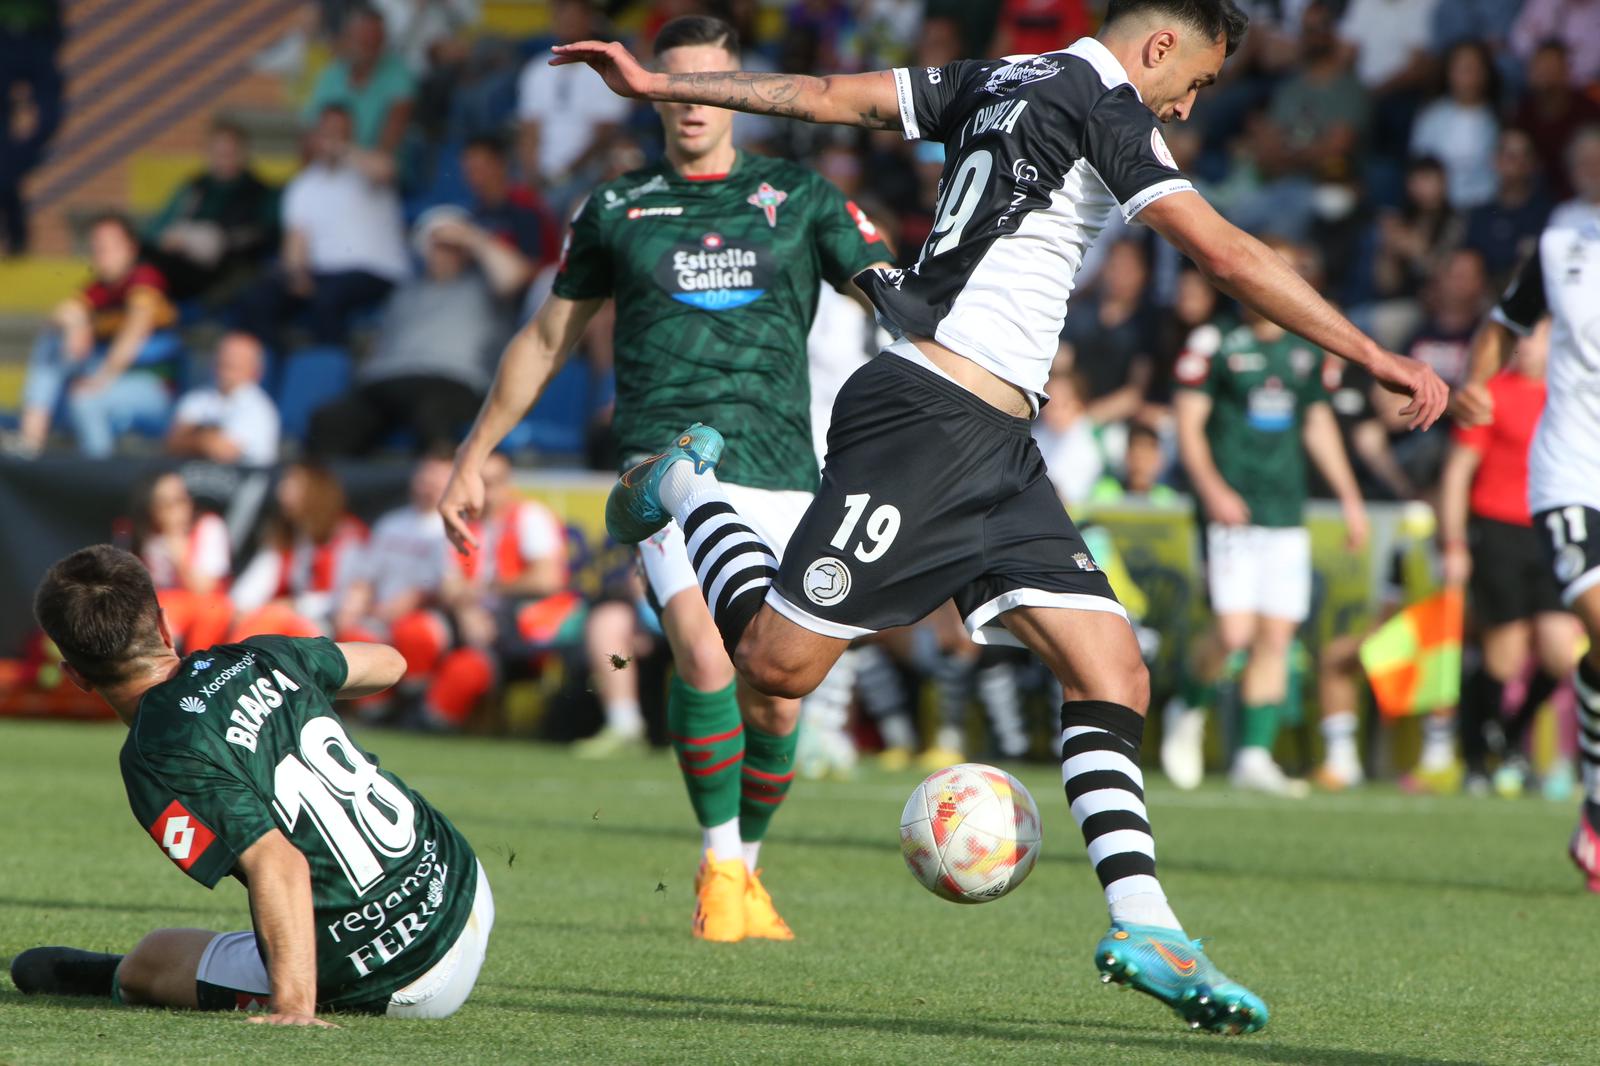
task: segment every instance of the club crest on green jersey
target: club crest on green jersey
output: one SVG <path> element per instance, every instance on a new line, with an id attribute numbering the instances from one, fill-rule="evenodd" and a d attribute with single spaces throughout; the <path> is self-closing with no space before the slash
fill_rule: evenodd
<path id="1" fill-rule="evenodd" d="M 786 191 L 777 190 L 769 182 L 762 182 L 755 193 L 747 198 L 747 203 L 760 209 L 764 212 L 770 228 L 777 228 L 777 208 L 786 202 L 788 195 Z"/>

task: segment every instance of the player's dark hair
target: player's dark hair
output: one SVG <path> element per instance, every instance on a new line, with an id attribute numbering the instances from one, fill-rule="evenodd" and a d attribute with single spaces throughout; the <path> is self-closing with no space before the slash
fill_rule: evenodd
<path id="1" fill-rule="evenodd" d="M 93 685 L 103 686 L 125 681 L 137 660 L 160 654 L 164 647 L 157 624 L 159 605 L 149 572 L 136 556 L 105 543 L 78 550 L 55 564 L 44 576 L 34 596 L 34 614 L 41 628 L 57 646 L 65 661 Z"/>
<path id="2" fill-rule="evenodd" d="M 1226 56 L 1231 56 L 1242 42 L 1249 25 L 1248 16 L 1231 0 L 1109 0 L 1104 24 L 1109 27 L 1123 18 L 1140 14 L 1157 13 L 1178 20 L 1206 34 L 1209 41 L 1226 40 Z"/>
<path id="3" fill-rule="evenodd" d="M 654 44 L 654 54 L 658 57 L 670 49 L 687 46 L 718 46 L 736 58 L 741 54 L 741 44 L 737 29 L 730 23 L 720 18 L 707 15 L 690 15 L 676 18 L 666 23 L 657 34 Z"/>

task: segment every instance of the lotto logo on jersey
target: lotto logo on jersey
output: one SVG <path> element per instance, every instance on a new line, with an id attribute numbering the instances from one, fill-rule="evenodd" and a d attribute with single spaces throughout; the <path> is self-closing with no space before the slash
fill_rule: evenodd
<path id="1" fill-rule="evenodd" d="M 654 275 L 658 284 L 676 301 L 707 311 L 720 312 L 746 306 L 761 298 L 770 287 L 771 269 L 761 251 L 729 242 L 719 234 L 709 232 L 696 244 L 680 244 L 671 249 L 659 262 Z"/>
<path id="2" fill-rule="evenodd" d="M 214 832 L 174 799 L 149 828 L 150 834 L 178 867 L 187 873 L 216 839 Z"/>

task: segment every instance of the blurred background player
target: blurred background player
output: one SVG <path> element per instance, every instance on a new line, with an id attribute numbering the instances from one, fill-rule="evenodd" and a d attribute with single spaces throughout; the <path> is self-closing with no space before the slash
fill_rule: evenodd
<path id="1" fill-rule="evenodd" d="M 807 383 L 806 341 L 823 279 L 837 287 L 889 255 L 875 227 L 834 188 L 809 170 L 735 150 L 730 111 L 698 105 L 665 104 L 658 107 L 667 141 L 666 161 L 596 188 L 577 213 L 553 294 L 507 349 L 489 397 L 459 455 L 442 510 L 459 549 L 473 543 L 465 523 L 483 507 L 482 463 L 526 412 L 607 299 L 616 298 L 617 397 L 613 425 L 624 461 L 642 458 L 665 436 L 700 418 L 718 418 L 740 444 L 740 458 L 726 471 L 737 492 L 764 500 L 772 517 L 768 538 L 779 552 L 818 484 Z M 707 940 L 736 941 L 748 936 L 787 940 L 793 938 L 755 874 L 761 842 L 794 777 L 798 701 L 772 699 L 734 684 L 734 672 L 700 589 L 694 566 L 716 547 L 696 542 L 694 559 L 676 526 L 638 548 L 677 665 L 668 702 L 668 728 L 703 835 L 694 934 Z M 718 19 L 692 15 L 666 24 L 655 41 L 658 65 L 666 71 L 738 70 L 737 31 Z"/>
<path id="2" fill-rule="evenodd" d="M 1216 616 L 1217 652 L 1196 668 L 1201 679 L 1215 679 L 1224 657 L 1242 651 L 1249 654 L 1240 683 L 1243 717 L 1229 779 L 1235 787 L 1286 795 L 1304 796 L 1308 786 L 1287 777 L 1272 755 L 1288 692 L 1290 651 L 1299 627 L 1310 614 L 1312 577 L 1310 535 L 1303 523 L 1308 455 L 1337 495 L 1344 510 L 1351 550 L 1360 550 L 1368 536 L 1365 508 L 1322 382 L 1323 351 L 1249 311 L 1243 324 L 1224 334 L 1216 329 L 1198 331 L 1178 365 L 1177 421 L 1180 455 L 1206 519 L 1204 542 L 1211 607 Z M 1195 707 L 1175 715 L 1162 749 L 1164 767 L 1175 782 L 1188 787 L 1198 784 L 1203 718 Z M 1274 247 L 1293 263 L 1296 247 L 1281 243 Z"/>
<path id="3" fill-rule="evenodd" d="M 1501 757 L 1493 782 L 1501 793 L 1519 795 L 1530 767 L 1522 746 L 1535 714 L 1570 674 L 1576 661 L 1581 627 L 1574 616 L 1561 609 L 1559 590 L 1548 572 L 1539 535 L 1528 506 L 1528 454 L 1545 402 L 1549 323 L 1544 322 L 1518 344 L 1510 363 L 1484 385 L 1492 402 L 1491 422 L 1458 429 L 1442 478 L 1439 520 L 1446 583 L 1467 589 L 1469 613 L 1478 630 L 1479 661 L 1463 680 L 1458 719 L 1467 790 L 1479 794 L 1489 791 L 1489 755 Z M 1521 699 L 1503 724 L 1500 715 L 1508 687 L 1523 680 Z"/>
<path id="4" fill-rule="evenodd" d="M 1600 127 L 1589 127 L 1575 136 L 1567 153 L 1575 198 L 1556 209 L 1540 238 L 1538 251 L 1520 271 L 1516 280 L 1474 339 L 1470 375 L 1455 400 L 1457 420 L 1470 427 L 1492 423 L 1496 401 L 1487 384 L 1509 360 L 1514 336 L 1529 334 L 1547 313 L 1552 317 L 1546 402 L 1529 455 L 1529 501 L 1535 527 L 1545 541 L 1548 562 L 1562 591 L 1561 602 L 1580 617 L 1591 643 L 1578 668 L 1576 682 L 1585 803 L 1569 851 L 1591 891 L 1600 892 L 1600 326 L 1600 218 Z"/>

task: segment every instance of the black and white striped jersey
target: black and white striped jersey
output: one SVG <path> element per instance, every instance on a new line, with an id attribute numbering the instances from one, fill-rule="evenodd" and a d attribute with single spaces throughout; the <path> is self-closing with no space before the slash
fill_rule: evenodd
<path id="1" fill-rule="evenodd" d="M 1600 298 L 1600 204 L 1573 200 L 1557 208 L 1543 231 L 1538 247 L 1491 316 L 1520 335 L 1529 334 L 1547 314 L 1551 317 L 1547 377 L 1547 401 L 1530 450 L 1529 467 L 1530 506 L 1535 514 L 1576 504 L 1600 510 Z"/>
<path id="2" fill-rule="evenodd" d="M 894 70 L 905 137 L 943 141 L 947 151 L 935 224 L 916 265 L 908 269 L 870 271 L 857 279 L 890 327 L 906 335 L 931 338 L 1032 394 L 1043 395 L 1076 276 L 1091 245 L 1119 206 L 1128 221 L 1163 196 L 1192 188 L 1177 167 L 1160 132 L 1158 119 L 1143 103 L 1118 60 L 1094 38 L 1082 38 L 1064 51 L 986 61 L 958 61 L 944 67 Z"/>

